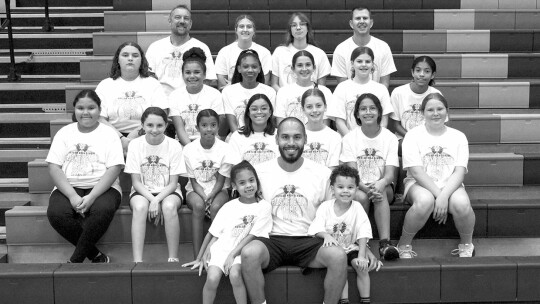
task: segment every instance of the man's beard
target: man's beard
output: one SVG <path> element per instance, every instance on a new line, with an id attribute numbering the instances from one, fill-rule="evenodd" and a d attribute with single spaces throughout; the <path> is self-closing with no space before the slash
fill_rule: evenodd
<path id="1" fill-rule="evenodd" d="M 305 146 L 301 145 L 298 150 L 296 155 L 292 156 L 285 155 L 285 152 L 282 150 L 285 148 L 279 147 L 279 151 L 282 158 L 285 162 L 290 163 L 294 163 L 301 157 L 303 153 L 304 147 Z"/>

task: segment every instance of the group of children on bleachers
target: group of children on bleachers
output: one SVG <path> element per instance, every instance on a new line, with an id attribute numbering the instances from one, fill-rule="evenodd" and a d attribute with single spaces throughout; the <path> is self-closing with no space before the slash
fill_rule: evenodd
<path id="1" fill-rule="evenodd" d="M 81 91 L 74 100 L 76 122 L 61 129 L 55 137 L 47 159 L 56 188 L 51 195 L 48 215 L 53 228 L 77 247 L 69 262 L 82 262 L 86 258 L 94 262 L 108 262 L 109 258 L 94 246 L 105 232 L 120 202 L 119 176 L 126 155 L 124 172 L 131 174 L 130 206 L 133 212 L 132 226 L 133 260 L 142 263 L 147 220 L 165 226 L 169 262 L 177 262 L 180 233 L 178 212 L 183 200 L 179 182 L 181 176 L 188 178 L 185 201 L 192 211 L 193 251 L 196 260 L 184 265 L 207 270 L 207 281 L 203 291 L 204 303 L 212 303 L 222 274 L 229 275 L 237 303 L 247 303 L 247 297 L 239 266 L 241 248 L 256 236 L 267 237 L 271 229 L 274 206 L 262 199 L 258 177 L 253 165 L 278 157 L 280 153 L 274 138 L 276 125 L 286 117 L 296 117 L 305 124 L 307 139 L 302 156 L 333 169 L 330 181 L 335 199 L 319 204 L 308 234 L 324 239 L 324 246 L 341 246 L 348 253 L 349 263 L 358 273 L 357 284 L 362 298 L 369 299 L 368 260 L 366 256 L 367 241 L 373 237 L 367 213 L 372 202 L 379 239 L 379 254 L 382 259 L 410 258 L 416 255 L 411 246 L 412 238 L 431 216 L 440 223 L 446 222 L 447 214 L 452 213 L 461 239 L 457 253 L 464 257 L 473 255 L 472 234 L 474 227 L 474 214 L 462 184 L 468 161 L 468 143 L 463 133 L 443 125 L 448 118 L 448 104 L 438 90 L 432 87 L 436 69 L 435 62 L 428 56 L 417 57 L 411 66 L 412 81 L 395 89 L 390 97 L 387 87 L 373 80 L 376 54 L 368 47 L 356 47 L 350 57 L 351 78 L 340 83 L 333 93 L 322 84 L 331 67 L 325 54 L 313 46 L 311 27 L 305 15 L 296 12 L 292 17 L 287 43 L 276 50 L 271 69 L 268 63 L 269 52 L 255 50 L 253 39 L 255 24 L 250 16 L 241 16 L 236 24 L 238 46 L 232 44 L 220 52 L 216 61 L 220 91 L 205 83 L 210 59 L 197 42 L 192 48 L 185 49 L 166 67 L 154 69 L 160 81 L 152 77 L 143 50 L 135 43 L 124 43 L 118 49 L 113 60 L 110 77 L 99 84 L 95 91 Z M 404 185 L 404 199 L 412 205 L 406 217 L 398 247 L 390 243 L 390 205 L 394 199 L 401 140 L 403 144 L 403 167 L 408 170 Z M 185 32 L 192 16 L 187 8 L 177 7 L 171 13 L 171 31 Z M 203 224 L 205 216 L 213 220 L 209 232 L 203 240 Z M 184 82 L 171 84 L 175 69 L 181 73 Z M 283 73 L 282 65 L 288 65 L 289 73 Z M 173 128 L 177 139 L 168 136 Z M 148 53 L 161 51 L 152 46 Z M 391 126 L 402 140 L 387 128 Z M 169 90 L 161 88 L 166 81 Z M 222 58 L 226 54 L 238 58 Z M 250 47 L 242 51 L 241 44 Z"/>

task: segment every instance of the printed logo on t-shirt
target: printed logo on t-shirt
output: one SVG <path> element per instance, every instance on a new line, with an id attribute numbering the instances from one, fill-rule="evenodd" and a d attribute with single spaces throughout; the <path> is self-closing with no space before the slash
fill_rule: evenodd
<path id="1" fill-rule="evenodd" d="M 199 112 L 200 112 L 198 104 L 189 104 L 187 110 L 182 111 L 180 114 L 184 122 L 186 133 L 191 137 L 198 135 L 199 133 L 196 127 L 196 118 Z"/>
<path id="2" fill-rule="evenodd" d="M 199 182 L 206 183 L 216 179 L 215 174 L 218 172 L 219 168 L 215 168 L 214 165 L 215 163 L 211 160 L 205 160 L 201 162 L 201 166 L 198 167 L 194 169 L 194 175 L 197 181 Z"/>
<path id="3" fill-rule="evenodd" d="M 237 106 L 234 110 L 234 114 L 236 118 L 238 127 L 239 128 L 243 126 L 244 126 L 244 115 L 245 111 L 248 101 L 248 99 L 245 99 L 241 101 L 241 105 Z"/>
<path id="4" fill-rule="evenodd" d="M 329 232 L 333 238 L 337 241 L 340 247 L 345 247 L 349 246 L 352 242 L 351 241 L 351 228 L 344 222 L 339 222 L 341 223 L 336 223 L 330 228 L 333 228 Z"/>
<path id="5" fill-rule="evenodd" d="M 163 69 L 165 77 L 173 78 L 177 78 L 182 77 L 182 62 L 183 64 L 182 57 L 182 53 L 179 49 L 175 49 L 170 53 L 170 57 L 167 57 L 163 58 L 162 63 L 164 65 L 164 69 Z M 160 75 L 158 75 L 158 78 L 161 79 Z"/>
<path id="6" fill-rule="evenodd" d="M 301 104 L 301 96 L 297 96 L 299 97 L 292 98 L 287 100 L 286 117 L 295 117 L 297 118 L 305 124 L 306 122 L 307 124 L 307 118 L 304 113 Z"/>
<path id="7" fill-rule="evenodd" d="M 237 225 L 234 227 L 232 231 L 232 235 L 235 239 L 235 240 L 232 247 L 236 247 L 238 243 L 239 243 L 249 234 L 251 230 L 254 225 L 254 220 L 255 216 L 253 215 L 247 215 L 242 218 L 242 224 Z"/>
<path id="8" fill-rule="evenodd" d="M 116 101 L 118 105 L 116 116 L 122 119 L 131 120 L 136 120 L 140 118 L 144 110 L 143 104 L 145 103 L 145 99 L 135 91 L 126 91 L 122 97 L 118 97 Z"/>
<path id="9" fill-rule="evenodd" d="M 294 185 L 285 185 L 282 189 L 278 190 L 281 191 L 273 197 L 271 201 L 273 215 L 286 221 L 292 221 L 299 218 L 303 217 L 305 213 L 307 208 L 308 202 L 307 198 L 297 191 L 299 188 Z"/>
<path id="10" fill-rule="evenodd" d="M 451 174 L 450 170 L 451 170 L 450 166 L 454 165 L 454 158 L 449 154 L 444 151 L 445 147 L 437 146 L 433 146 L 429 148 L 431 151 L 424 155 L 422 159 L 424 169 L 426 172 L 435 182 L 440 181 L 447 177 Z"/>
<path id="11" fill-rule="evenodd" d="M 374 182 L 378 180 L 382 177 L 384 173 L 385 159 L 381 156 L 381 152 L 373 148 L 367 148 L 362 150 L 365 154 L 357 156 L 357 164 L 361 180 L 364 184 Z"/>
<path id="12" fill-rule="evenodd" d="M 66 156 L 66 172 L 68 176 L 91 176 L 97 168 L 98 156 L 94 152 L 87 150 L 89 149 L 89 145 L 82 143 L 77 143 L 74 150 L 69 151 Z"/>
<path id="13" fill-rule="evenodd" d="M 420 110 L 421 104 L 413 104 L 410 110 L 405 111 L 402 116 L 402 124 L 404 128 L 408 131 L 419 125 L 425 124 L 424 123 L 425 119 L 421 111 Z"/>
<path id="14" fill-rule="evenodd" d="M 267 148 L 267 144 L 263 142 L 257 142 L 250 145 L 252 148 L 243 153 L 243 159 L 249 162 L 250 164 L 255 165 L 272 159 L 276 157 L 275 152 Z"/>
<path id="15" fill-rule="evenodd" d="M 147 188 L 150 192 L 160 189 L 164 187 L 168 184 L 169 176 L 169 167 L 161 162 L 163 159 L 156 155 L 150 155 L 145 158 L 145 162 L 140 166 L 142 181 Z"/>
<path id="16" fill-rule="evenodd" d="M 312 142 L 305 146 L 303 154 L 304 157 L 318 163 L 322 165 L 326 165 L 326 162 L 329 155 L 329 152 L 325 149 L 322 148 L 324 144 L 317 142 Z"/>

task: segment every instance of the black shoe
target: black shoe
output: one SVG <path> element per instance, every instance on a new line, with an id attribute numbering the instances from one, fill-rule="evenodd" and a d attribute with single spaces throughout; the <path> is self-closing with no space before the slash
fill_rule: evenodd
<path id="1" fill-rule="evenodd" d="M 100 252 L 93 260 L 92 258 L 92 263 L 110 263 L 110 258 L 106 255 Z"/>
<path id="2" fill-rule="evenodd" d="M 379 250 L 380 258 L 387 261 L 395 260 L 395 259 L 399 258 L 399 252 L 397 248 L 390 243 L 390 241 L 385 239 L 386 240 L 381 240 L 379 243 Z"/>

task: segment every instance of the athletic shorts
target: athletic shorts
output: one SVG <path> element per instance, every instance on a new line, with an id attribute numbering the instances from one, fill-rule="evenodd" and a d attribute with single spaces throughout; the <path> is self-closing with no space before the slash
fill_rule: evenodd
<path id="1" fill-rule="evenodd" d="M 281 266 L 298 266 L 302 268 L 307 268 L 310 262 L 314 260 L 319 249 L 323 244 L 323 239 L 309 236 L 271 236 L 268 238 L 256 238 L 266 246 L 270 257 L 268 266 L 262 271 L 265 273 L 269 272 Z"/>
<path id="2" fill-rule="evenodd" d="M 130 199 L 137 195 L 141 196 L 143 195 L 139 193 L 135 191 L 136 192 L 134 192 L 130 195 Z M 171 195 L 175 195 L 179 197 L 182 202 L 182 196 L 177 192 L 175 191 L 170 194 Z"/>

